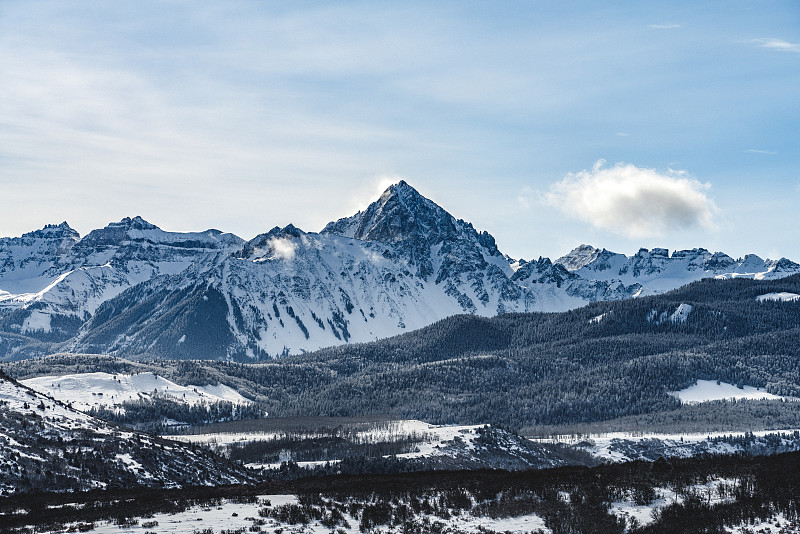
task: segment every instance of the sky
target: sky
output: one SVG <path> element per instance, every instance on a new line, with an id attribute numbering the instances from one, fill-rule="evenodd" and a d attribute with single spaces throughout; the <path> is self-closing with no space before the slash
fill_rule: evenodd
<path id="1" fill-rule="evenodd" d="M 306 231 L 319 231 L 326 223 L 365 208 L 389 184 L 403 179 L 454 215 L 495 236 L 500 250 L 515 258 L 558 257 L 582 243 L 630 254 L 642 247 L 705 248 L 739 257 L 747 253 L 800 260 L 797 219 L 800 179 L 800 1 L 738 1 L 602 2 L 590 1 L 288 2 L 229 0 L 224 2 L 152 1 L 121 2 L 1 0 L 0 19 L 0 236 L 14 236 L 65 220 L 82 234 L 135 214 L 168 231 L 196 231 L 215 228 L 249 239 L 276 226 L 294 225 Z"/>

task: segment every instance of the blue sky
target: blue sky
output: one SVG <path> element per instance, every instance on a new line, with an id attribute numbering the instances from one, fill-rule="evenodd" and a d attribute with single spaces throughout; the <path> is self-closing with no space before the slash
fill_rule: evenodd
<path id="1" fill-rule="evenodd" d="M 495 235 L 500 249 L 515 257 L 560 256 L 582 242 L 630 254 L 642 246 L 674 249 L 701 246 L 731 254 L 800 259 L 796 209 L 800 191 L 800 2 L 709 2 L 261 2 L 50 2 L 3 0 L 0 5 L 0 235 L 11 236 L 65 220 L 82 233 L 137 213 L 166 230 L 184 231 L 220 228 L 248 239 L 276 225 L 292 223 L 310 232 L 366 206 L 389 182 L 404 179 L 452 213 Z"/>

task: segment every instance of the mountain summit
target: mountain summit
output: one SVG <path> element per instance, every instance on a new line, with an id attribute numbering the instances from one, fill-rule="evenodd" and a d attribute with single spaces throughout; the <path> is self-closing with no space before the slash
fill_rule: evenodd
<path id="1" fill-rule="evenodd" d="M 496 257 L 504 270 L 509 269 L 496 246 L 494 238 L 486 232 L 478 233 L 471 224 L 455 218 L 441 207 L 425 197 L 403 180 L 386 189 L 379 198 L 364 210 L 352 216 L 328 224 L 321 232 L 365 241 L 386 243 L 395 245 L 400 255 L 418 268 L 416 273 L 425 278 L 441 274 L 436 272 L 434 257 L 438 254 L 446 255 L 444 268 L 449 271 L 453 269 L 452 260 L 460 259 L 476 265 L 476 269 L 484 269 L 488 265 L 487 258 Z"/>
<path id="2" fill-rule="evenodd" d="M 631 257 L 583 244 L 557 261 L 515 262 L 501 253 L 490 233 L 477 231 L 470 223 L 457 219 L 402 180 L 388 188 L 366 210 L 328 224 L 320 233 L 307 233 L 291 225 L 275 228 L 248 241 L 216 230 L 189 233 L 167 232 L 139 217 L 127 218 L 81 237 L 65 223 L 0 241 L 0 359 L 23 358 L 59 351 L 115 354 L 130 357 L 201 358 L 255 360 L 345 343 L 370 341 L 425 326 L 448 316 L 464 313 L 489 316 L 510 312 L 569 310 L 594 301 L 615 300 L 663 292 L 705 277 L 779 278 L 800 271 L 800 265 L 788 260 L 765 260 L 751 255 L 739 260 L 700 248 L 673 252 L 663 249 L 642 249 Z"/>
<path id="3" fill-rule="evenodd" d="M 321 232 L 367 241 L 378 241 L 386 243 L 393 243 L 412 240 L 423 240 L 432 246 L 446 239 L 457 238 L 459 222 L 463 225 L 463 221 L 458 221 L 442 208 L 422 195 L 403 180 L 386 189 L 377 200 L 369 205 L 364 211 L 328 224 Z"/>

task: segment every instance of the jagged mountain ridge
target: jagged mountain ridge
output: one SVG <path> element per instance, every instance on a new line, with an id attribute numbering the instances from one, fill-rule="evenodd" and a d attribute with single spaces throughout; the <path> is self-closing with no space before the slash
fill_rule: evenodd
<path id="1" fill-rule="evenodd" d="M 470 223 L 457 219 L 402 181 L 390 187 L 364 211 L 328 224 L 320 233 L 305 232 L 293 226 L 275 228 L 248 241 L 214 230 L 198 233 L 168 233 L 138 217 L 111 224 L 82 238 L 65 223 L 15 238 L 0 239 L 0 333 L 0 358 L 11 359 L 59 350 L 181 358 L 261 359 L 344 343 L 370 341 L 401 333 L 458 313 L 491 316 L 507 312 L 564 311 L 595 301 L 616 300 L 666 291 L 708 276 L 774 278 L 800 272 L 800 266 L 786 259 L 771 262 L 751 255 L 739 260 L 703 249 L 669 252 L 664 249 L 642 250 L 630 257 L 583 244 L 559 260 L 515 261 L 502 254 L 490 233 L 476 231 Z"/>
<path id="2" fill-rule="evenodd" d="M 38 337 L 53 341 L 61 341 L 75 335 L 78 329 L 95 311 L 100 304 L 113 298 L 128 288 L 162 274 L 177 274 L 190 266 L 214 263 L 219 255 L 226 255 L 243 245 L 243 239 L 214 230 L 198 233 L 166 232 L 136 216 L 91 232 L 81 239 L 66 222 L 15 238 L 0 239 L 0 330 L 23 334 L 36 333 Z"/>

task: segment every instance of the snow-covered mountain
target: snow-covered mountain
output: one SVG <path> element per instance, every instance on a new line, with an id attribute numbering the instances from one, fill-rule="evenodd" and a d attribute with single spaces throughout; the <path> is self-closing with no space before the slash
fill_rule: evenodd
<path id="1" fill-rule="evenodd" d="M 94 231 L 81 239 L 66 223 L 14 238 L 0 239 L 0 357 L 15 358 L 50 352 L 56 342 L 59 350 L 183 358 L 227 358 L 248 360 L 311 350 L 337 344 L 375 340 L 427 325 L 453 314 L 466 313 L 490 316 L 506 312 L 563 311 L 597 300 L 615 300 L 662 292 L 705 277 L 782 277 L 800 271 L 800 265 L 785 259 L 774 261 L 751 255 L 739 260 L 703 249 L 669 252 L 664 249 L 641 250 L 631 257 L 583 245 L 554 262 L 544 258 L 529 262 L 511 259 L 500 252 L 492 236 L 453 216 L 402 181 L 390 187 L 364 211 L 328 224 L 320 233 L 307 233 L 291 225 L 262 234 L 249 241 L 214 230 L 198 233 L 168 233 L 136 216 Z"/>
<path id="2" fill-rule="evenodd" d="M 178 274 L 191 265 L 213 264 L 219 256 L 224 256 L 241 247 L 244 241 L 237 237 L 214 230 L 198 233 L 182 233 L 166 232 L 136 216 L 91 232 L 82 239 L 66 222 L 26 234 L 19 238 L 1 238 L 0 244 L 0 329 L 52 341 L 60 341 L 73 336 L 84 321 L 93 315 L 98 306 L 128 288 L 162 274 Z"/>

